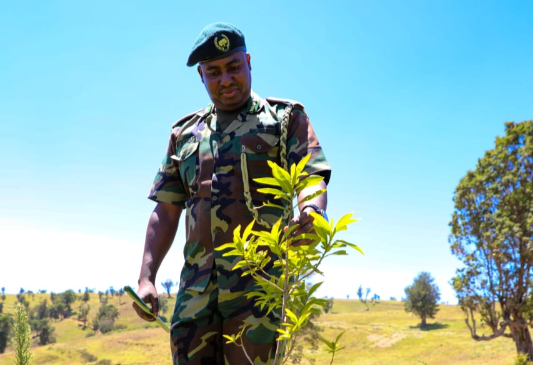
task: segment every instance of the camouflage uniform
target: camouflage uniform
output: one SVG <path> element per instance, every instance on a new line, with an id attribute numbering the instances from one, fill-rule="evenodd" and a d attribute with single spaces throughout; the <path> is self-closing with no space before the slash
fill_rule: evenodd
<path id="1" fill-rule="evenodd" d="M 241 168 L 241 151 L 246 151 L 250 189 L 254 206 L 261 206 L 266 197 L 255 190 L 260 186 L 251 179 L 271 175 L 267 161 L 274 161 L 281 165 L 279 154 L 280 134 L 280 120 L 289 101 L 274 99 L 261 99 L 253 91 L 247 105 L 224 131 L 218 131 L 216 112 L 213 105 L 184 117 L 173 125 L 168 150 L 154 181 L 149 198 L 155 201 L 184 206 L 186 214 L 186 242 L 184 248 L 185 262 L 181 272 L 178 297 L 172 322 L 171 339 L 174 362 L 178 364 L 222 364 L 224 360 L 230 364 L 247 363 L 240 348 L 222 349 L 226 345 L 221 338 L 221 334 L 237 334 L 243 322 L 253 323 L 246 339 L 248 353 L 258 351 L 251 358 L 258 363 L 267 363 L 270 349 L 275 345 L 275 334 L 278 323 L 275 317 L 268 318 L 242 295 L 253 288 L 253 281 L 250 276 L 241 277 L 241 271 L 231 269 L 239 259 L 226 257 L 213 249 L 233 240 L 233 231 L 238 225 L 246 226 L 254 219 L 246 205 L 243 193 L 243 180 Z M 288 129 L 287 154 L 289 164 L 296 163 L 307 154 L 313 154 L 305 170 L 310 174 L 321 174 L 329 181 L 330 169 L 307 116 L 300 104 L 294 103 Z M 269 208 L 260 208 L 260 217 L 274 223 L 282 211 Z M 202 353 L 205 348 L 210 348 L 213 354 Z"/>

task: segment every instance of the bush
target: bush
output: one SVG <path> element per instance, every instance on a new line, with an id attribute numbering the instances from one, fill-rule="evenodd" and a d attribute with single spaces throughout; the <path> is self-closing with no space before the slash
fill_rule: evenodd
<path id="1" fill-rule="evenodd" d="M 78 351 L 85 362 L 94 362 L 98 359 L 96 355 L 91 354 L 84 348 L 79 350 Z"/>
<path id="2" fill-rule="evenodd" d="M 513 365 L 530 365 L 533 363 L 529 361 L 529 355 L 527 354 L 521 353 L 516 357 L 514 362 Z"/>
<path id="3" fill-rule="evenodd" d="M 114 326 L 114 321 L 111 319 L 103 319 L 98 322 L 100 331 L 104 334 L 111 331 L 115 329 Z"/>

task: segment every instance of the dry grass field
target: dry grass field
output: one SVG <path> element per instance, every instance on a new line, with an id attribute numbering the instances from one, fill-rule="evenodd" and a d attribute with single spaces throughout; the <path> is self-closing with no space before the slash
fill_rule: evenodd
<path id="1" fill-rule="evenodd" d="M 444 304 L 434 320 L 429 320 L 427 329 L 419 329 L 419 320 L 416 316 L 406 313 L 401 302 L 393 301 L 381 301 L 368 309 L 357 300 L 336 299 L 331 312 L 320 316 L 316 322 L 321 329 L 321 336 L 331 340 L 341 331 L 346 330 L 340 344 L 347 347 L 337 354 L 333 364 L 382 365 L 386 364 L 405 365 L 512 365 L 516 353 L 512 340 L 500 338 L 489 342 L 477 342 L 471 339 L 464 323 L 464 315 L 458 307 Z M 89 328 L 83 329 L 83 325 L 76 320 L 77 316 L 52 323 L 57 339 L 56 343 L 44 346 L 33 345 L 32 350 L 37 365 L 65 365 L 92 364 L 97 365 L 170 364 L 169 348 L 167 334 L 157 326 L 143 322 L 134 313 L 127 295 L 121 298 L 109 296 L 109 303 L 119 308 L 120 316 L 116 323 L 125 328 L 107 334 L 95 333 Z M 312 351 L 303 343 L 306 357 L 313 360 L 315 365 L 329 364 L 331 358 L 323 345 L 316 351 Z M 97 294 L 91 294 L 89 322 L 94 318 L 100 305 Z M 8 348 L 5 354 L 0 354 L 0 365 L 12 365 L 14 360 L 12 349 Z M 4 305 L 4 313 L 12 313 L 16 299 L 14 295 L 8 295 Z M 36 294 L 33 299 L 29 298 L 31 308 L 50 294 Z M 77 302 L 73 307 L 75 312 L 81 302 Z M 304 360 L 302 364 L 311 364 L 310 360 Z"/>

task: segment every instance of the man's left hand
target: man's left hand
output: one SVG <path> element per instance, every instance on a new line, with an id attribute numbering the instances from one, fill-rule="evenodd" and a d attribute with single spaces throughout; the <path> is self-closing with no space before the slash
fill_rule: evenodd
<path id="1" fill-rule="evenodd" d="M 314 218 L 309 213 L 314 212 L 313 208 L 308 207 L 301 212 L 292 219 L 289 224 L 285 229 L 286 231 L 290 226 L 299 225 L 291 234 L 292 238 L 306 233 L 315 233 L 313 225 Z M 314 240 L 307 239 L 302 239 L 292 243 L 293 246 L 310 245 Z"/>

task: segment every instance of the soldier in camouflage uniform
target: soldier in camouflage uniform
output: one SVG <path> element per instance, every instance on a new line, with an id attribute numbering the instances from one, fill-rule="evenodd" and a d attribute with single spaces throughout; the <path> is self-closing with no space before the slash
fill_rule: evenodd
<path id="1" fill-rule="evenodd" d="M 138 295 L 152 306 L 153 313 L 157 316 L 158 306 L 155 284 L 157 270 L 173 241 L 181 214 L 185 211 L 186 223 L 185 262 L 181 272 L 179 289 L 171 327 L 171 345 L 174 364 L 249 364 L 241 348 L 225 343 L 222 334 L 237 334 L 245 323 L 250 326 L 244 337 L 246 352 L 255 364 L 268 364 L 272 359 L 276 344 L 276 330 L 279 326 L 279 319 L 254 306 L 254 302 L 243 295 L 255 287 L 250 276 L 241 277 L 242 270 L 231 270 L 239 258 L 224 257 L 215 248 L 233 240 L 233 231 L 239 225 L 246 226 L 255 218 L 245 197 L 248 190 L 254 207 L 260 207 L 265 200 L 264 195 L 257 192 L 259 185 L 252 179 L 272 175 L 267 160 L 280 164 L 280 143 L 286 142 L 288 165 L 311 153 L 311 158 L 306 167 L 307 173 L 325 176 L 322 184 L 303 192 L 301 197 L 326 187 L 330 174 L 330 168 L 302 105 L 292 101 L 270 98 L 262 99 L 251 90 L 251 64 L 242 33 L 232 25 L 225 23 L 214 23 L 203 29 L 194 45 L 187 64 L 192 66 L 199 62 L 198 71 L 212 102 L 205 108 L 184 117 L 173 125 L 167 151 L 148 196 L 158 203 L 149 220 L 139 282 Z M 289 224 L 299 224 L 299 233 L 311 232 L 313 219 L 309 213 L 314 210 L 323 213 L 328 201 L 325 193 L 300 206 L 300 214 L 294 217 Z M 259 209 L 259 219 L 272 223 L 278 220 L 282 211 L 264 207 Z M 290 116 L 286 141 L 281 140 L 281 121 L 285 115 Z M 154 320 L 145 314 L 134 304 L 137 313 L 146 320 Z M 256 229 L 266 229 L 256 223 Z"/>

